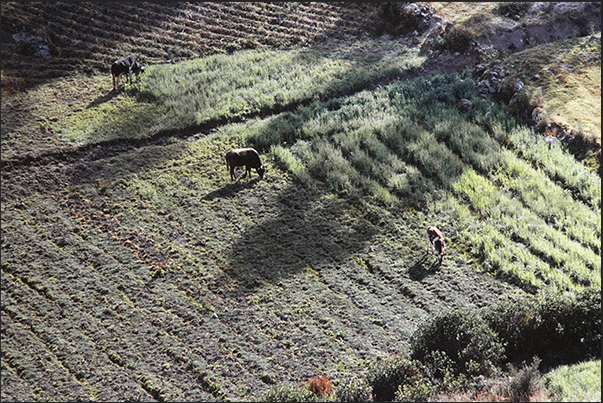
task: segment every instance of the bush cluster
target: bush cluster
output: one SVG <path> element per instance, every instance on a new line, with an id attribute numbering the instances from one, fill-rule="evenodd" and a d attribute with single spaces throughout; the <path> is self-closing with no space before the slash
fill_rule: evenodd
<path id="1" fill-rule="evenodd" d="M 522 369 L 518 371 L 510 364 L 510 372 L 513 377 L 508 386 L 508 390 L 507 394 L 512 402 L 530 401 L 530 397 L 536 394 L 540 390 L 544 389 L 544 380 L 538 369 L 541 360 L 536 357 L 530 365 L 524 364 Z"/>
<path id="2" fill-rule="evenodd" d="M 495 10 L 496 13 L 503 16 L 508 16 L 513 18 L 525 16 L 531 7 L 531 2 L 502 2 L 498 4 Z"/>
<path id="3" fill-rule="evenodd" d="M 385 2 L 379 3 L 373 17 L 375 21 L 374 30 L 376 35 L 390 34 L 396 36 L 408 33 L 417 30 L 421 30 L 428 25 L 422 20 L 429 19 L 432 12 L 429 6 L 419 6 L 418 3 L 404 2 Z"/>
<path id="4" fill-rule="evenodd" d="M 515 401 L 528 401 L 532 398 L 549 398 L 539 369 L 541 363 L 547 367 L 578 362 L 601 356 L 601 289 L 592 287 L 576 293 L 551 293 L 544 291 L 536 295 L 527 294 L 507 296 L 497 304 L 480 310 L 455 310 L 438 314 L 421 324 L 411 338 L 411 357 L 396 357 L 370 364 L 365 378 L 345 381 L 338 385 L 330 396 L 307 387 L 275 387 L 264 396 L 264 401 L 318 401 L 331 400 L 351 402 L 368 401 L 428 401 L 437 396 L 466 396 L 470 393 Z M 501 365 L 507 361 L 508 376 L 499 379 L 496 383 L 484 384 L 483 379 L 501 376 Z M 330 382 L 324 375 L 313 382 L 331 386 Z"/>
<path id="5" fill-rule="evenodd" d="M 481 316 L 471 311 L 457 310 L 450 312 L 442 312 L 420 326 L 411 338 L 412 357 L 426 364 L 435 378 L 443 378 L 447 372 L 441 366 L 442 361 L 437 354 L 434 360 L 434 353 L 439 353 L 452 361 L 451 370 L 454 375 L 466 374 L 471 375 L 493 375 L 495 367 L 501 364 L 504 359 L 504 347 L 495 333 Z"/>
<path id="6" fill-rule="evenodd" d="M 367 376 L 367 382 L 372 388 L 372 395 L 375 401 L 393 401 L 400 385 L 407 384 L 414 384 L 425 378 L 425 368 L 419 361 L 402 358 L 395 358 L 373 366 L 370 370 Z"/>
<path id="7" fill-rule="evenodd" d="M 535 355 L 540 357 L 544 366 L 553 366 L 574 363 L 601 355 L 601 289 L 596 287 L 589 287 L 578 293 L 554 293 L 544 292 L 536 297 L 510 297 L 488 308 L 483 315 L 487 323 L 506 344 L 505 353 L 508 361 L 518 363 Z"/>
<path id="8" fill-rule="evenodd" d="M 470 31 L 463 27 L 458 27 L 453 24 L 447 25 L 436 45 L 436 48 L 442 50 L 447 49 L 454 52 L 463 52 L 467 50 L 471 47 L 473 40 L 473 35 Z"/>

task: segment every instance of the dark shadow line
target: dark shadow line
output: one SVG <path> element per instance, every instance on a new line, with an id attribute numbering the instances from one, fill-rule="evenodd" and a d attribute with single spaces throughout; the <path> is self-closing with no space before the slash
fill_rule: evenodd
<path id="1" fill-rule="evenodd" d="M 427 251 L 421 255 L 420 259 L 415 262 L 413 266 L 408 269 L 409 276 L 412 280 L 419 281 L 423 280 L 426 276 L 434 274 L 435 270 L 441 267 L 437 259 L 428 266 L 424 264 L 428 259 L 431 254 Z"/>

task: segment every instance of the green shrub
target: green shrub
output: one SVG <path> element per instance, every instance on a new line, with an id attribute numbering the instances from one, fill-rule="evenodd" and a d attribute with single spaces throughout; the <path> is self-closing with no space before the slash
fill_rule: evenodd
<path id="1" fill-rule="evenodd" d="M 498 15 L 507 16 L 513 17 L 518 16 L 520 17 L 526 15 L 531 6 L 531 2 L 499 2 L 495 11 Z"/>
<path id="2" fill-rule="evenodd" d="M 556 365 L 581 361 L 590 358 L 601 357 L 601 288 L 589 287 L 575 294 L 571 293 L 555 294 L 543 293 L 541 300 L 541 306 L 540 313 L 543 320 L 539 323 L 537 336 L 543 341 L 541 349 L 548 349 L 551 361 Z M 544 354 L 544 351 L 533 354 Z"/>
<path id="3" fill-rule="evenodd" d="M 459 52 L 463 52 L 469 48 L 473 40 L 473 36 L 471 32 L 465 28 L 461 26 L 457 26 L 453 24 L 448 24 L 442 36 L 442 40 L 436 43 L 436 48 L 441 49 L 448 49 L 452 51 Z"/>
<path id="4" fill-rule="evenodd" d="M 534 346 L 538 341 L 528 339 L 529 329 L 535 328 L 535 322 L 540 320 L 538 313 L 537 301 L 533 298 L 514 295 L 505 295 L 497 303 L 487 308 L 481 313 L 492 329 L 498 334 L 499 338 L 505 342 L 505 354 L 508 360 L 512 362 L 521 361 L 528 357 L 532 356 Z"/>
<path id="5" fill-rule="evenodd" d="M 395 36 L 414 31 L 419 28 L 419 24 L 422 17 L 421 13 L 409 6 L 415 3 L 395 2 L 383 2 L 378 4 L 375 14 L 375 24 L 373 28 L 377 35 L 389 34 Z"/>
<path id="6" fill-rule="evenodd" d="M 370 386 L 365 379 L 352 379 L 341 382 L 335 390 L 334 396 L 334 400 L 340 402 L 367 402 L 372 401 L 372 391 Z"/>
<path id="7" fill-rule="evenodd" d="M 396 393 L 395 397 L 395 401 L 408 402 L 426 402 L 430 400 L 434 393 L 435 389 L 431 383 L 425 381 L 425 379 L 419 379 L 421 380 L 416 380 L 411 384 L 406 384 L 400 385 Z"/>
<path id="8" fill-rule="evenodd" d="M 539 393 L 544 393 L 545 388 L 544 379 L 538 369 L 538 367 L 541 361 L 538 357 L 534 357 L 532 364 L 528 365 L 524 364 L 522 369 L 518 371 L 511 365 L 509 366 L 512 378 L 509 384 L 507 393 L 510 402 L 523 402 L 532 401 L 531 398 Z"/>
<path id="9" fill-rule="evenodd" d="M 461 374 L 478 375 L 482 374 L 488 375 L 494 372 L 495 368 L 504 358 L 504 348 L 497 336 L 488 325 L 475 311 L 463 310 L 456 310 L 441 313 L 420 324 L 411 338 L 411 357 L 424 363 L 427 367 L 431 367 L 435 377 L 444 377 L 447 371 L 438 370 L 433 360 L 434 352 L 441 351 L 452 360 L 452 373 L 456 375 Z"/>
<path id="10" fill-rule="evenodd" d="M 309 402 L 318 401 L 317 396 L 309 390 L 293 384 L 285 384 L 274 386 L 259 399 L 260 401 L 267 402 Z"/>
<path id="11" fill-rule="evenodd" d="M 589 287 L 575 294 L 571 292 L 561 293 L 543 292 L 537 296 L 528 295 L 507 297 L 483 312 L 484 319 L 506 344 L 505 354 L 510 362 L 517 363 L 536 355 L 542 358 L 543 365 L 548 366 L 577 362 L 593 357 L 601 357 L 601 301 L 600 288 Z"/>
<path id="12" fill-rule="evenodd" d="M 372 393 L 373 401 L 393 401 L 400 386 L 404 384 L 413 384 L 424 379 L 424 366 L 418 361 L 405 358 L 393 358 L 373 365 L 370 369 L 366 377 L 368 385 L 372 388 Z"/>

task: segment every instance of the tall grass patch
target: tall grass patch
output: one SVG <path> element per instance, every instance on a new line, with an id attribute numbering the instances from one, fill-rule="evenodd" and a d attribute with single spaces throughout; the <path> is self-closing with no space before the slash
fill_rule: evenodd
<path id="1" fill-rule="evenodd" d="M 162 131 L 177 131 L 198 126 L 208 122 L 227 120 L 256 113 L 281 109 L 297 103 L 307 103 L 311 100 L 359 90 L 375 79 L 385 77 L 419 67 L 426 59 L 415 50 L 409 49 L 402 45 L 368 40 L 351 47 L 333 46 L 326 48 L 284 50 L 247 50 L 226 54 L 218 54 L 174 64 L 148 65 L 138 82 L 125 85 L 126 91 L 110 100 L 77 112 L 65 122 L 64 132 L 68 139 L 84 143 L 92 143 L 105 140 L 146 138 Z"/>
<path id="2" fill-rule="evenodd" d="M 333 99 L 324 103 L 316 102 L 280 116 L 271 123 L 264 133 L 260 133 L 251 141 L 263 147 L 275 145 L 290 145 L 291 151 L 307 168 L 311 175 L 324 182 L 334 191 L 345 191 L 357 195 L 373 196 L 389 204 L 393 203 L 400 198 L 421 199 L 421 194 L 437 186 L 446 188 L 460 176 L 464 168 L 464 164 L 457 154 L 436 138 L 432 132 L 417 124 L 415 120 L 424 101 L 406 97 L 402 86 L 394 85 L 370 91 L 364 91 L 352 96 Z M 431 109 L 446 108 L 446 104 L 439 103 Z M 447 99 L 454 96 L 454 92 L 442 96 Z M 419 86 L 424 87 L 425 83 L 421 82 Z M 433 101 L 438 102 L 436 96 Z"/>
<path id="3" fill-rule="evenodd" d="M 596 359 L 591 361 L 586 361 L 576 364 L 559 366 L 545 375 L 545 378 L 548 389 L 554 394 L 557 401 L 564 402 L 594 402 L 601 401 L 601 359 Z"/>
<path id="4" fill-rule="evenodd" d="M 513 118 L 495 104 L 476 98 L 471 82 L 457 75 L 449 75 L 396 84 L 322 102 L 318 101 L 278 116 L 249 138 L 251 142 L 264 148 L 273 147 L 284 168 L 307 184 L 317 180 L 326 184 L 331 191 L 355 197 L 368 197 L 389 208 L 403 205 L 423 209 L 434 209 L 437 203 L 442 210 L 460 212 L 455 203 L 444 206 L 439 200 L 457 198 L 468 205 L 468 211 L 463 212 L 464 224 L 454 225 L 458 247 L 469 251 L 483 268 L 532 292 L 545 286 L 560 289 L 600 285 L 600 208 L 594 198 L 601 185 L 584 168 L 575 168 L 582 173 L 562 172 L 554 167 L 558 161 L 568 168 L 578 164 L 569 153 L 558 149 L 551 158 L 543 154 L 549 149 L 531 153 L 530 145 L 538 142 L 530 138 L 528 129 L 519 127 Z M 461 112 L 456 106 L 461 98 L 475 99 L 473 110 Z"/>

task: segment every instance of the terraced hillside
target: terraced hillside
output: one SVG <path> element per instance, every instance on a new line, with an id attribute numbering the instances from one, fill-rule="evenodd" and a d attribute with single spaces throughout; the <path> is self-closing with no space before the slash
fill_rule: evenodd
<path id="1" fill-rule="evenodd" d="M 167 3 L 114 2 L 94 3 L 46 2 L 32 3 L 8 3 L 2 5 L 2 36 L 8 40 L 2 40 L 2 86 L 38 84 L 50 78 L 61 77 L 77 72 L 109 74 L 109 67 L 113 60 L 132 53 L 145 64 L 167 63 L 216 53 L 267 46 L 278 48 L 309 44 L 326 38 L 353 37 L 365 32 L 368 19 L 375 11 L 375 6 L 338 3 L 255 3 L 251 2 Z M 7 39 L 21 33 L 19 42 Z"/>
<path id="2" fill-rule="evenodd" d="M 423 321 L 454 308 L 477 313 L 514 298 L 554 295 L 568 301 L 585 291 L 600 294 L 600 175 L 559 143 L 548 143 L 505 104 L 481 95 L 470 71 L 485 55 L 476 48 L 452 52 L 434 10 L 418 4 L 393 25 L 390 5 L 319 3 L 2 3 L 2 163 L 1 392 L 3 401 L 72 400 L 97 401 L 250 401 L 284 385 L 298 386 L 324 374 L 338 391 L 366 375 L 376 364 L 409 353 L 412 336 Z M 543 360 L 543 371 L 574 361 L 600 358 L 600 304 L 586 316 L 568 315 L 552 326 L 533 312 L 517 319 L 524 327 L 542 324 L 541 331 L 560 343 L 580 326 L 592 326 L 561 350 L 534 342 L 530 345 Z M 231 181 L 223 157 L 228 150 L 246 145 L 259 149 L 267 175 Z M 139 81 L 114 92 L 108 72 L 109 62 L 126 53 L 136 54 L 148 68 Z M 589 34 L 562 44 L 584 64 L 571 67 L 600 73 L 600 44 Z M 442 267 L 433 266 L 434 256 L 425 253 L 425 227 L 436 224 L 444 233 L 448 251 Z M 516 365 L 533 357 L 515 354 Z"/>

